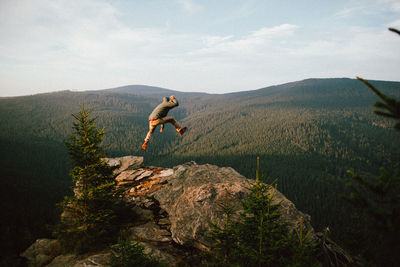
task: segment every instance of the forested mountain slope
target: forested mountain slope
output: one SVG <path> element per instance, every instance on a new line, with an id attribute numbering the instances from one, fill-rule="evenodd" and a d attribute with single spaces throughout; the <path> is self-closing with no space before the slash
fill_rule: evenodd
<path id="1" fill-rule="evenodd" d="M 144 155 L 146 165 L 168 167 L 192 160 L 224 166 L 231 166 L 244 175 L 250 177 L 254 176 L 257 155 L 261 157 L 261 172 L 266 180 L 278 179 L 279 189 L 302 210 L 311 214 L 314 226 L 320 227 L 330 225 L 334 233 L 343 233 L 347 227 L 346 214 L 339 196 L 345 192 L 346 169 L 352 168 L 361 172 L 377 173 L 380 166 L 384 166 L 390 170 L 399 170 L 400 155 L 398 149 L 400 141 L 392 128 L 392 123 L 373 114 L 373 103 L 379 99 L 361 83 L 351 79 L 310 79 L 301 81 L 249 91 L 227 94 L 184 93 L 162 88 L 142 86 L 129 86 L 98 91 L 76 92 L 67 91 L 22 97 L 0 98 L 0 146 L 2 157 L 0 164 L 1 172 L 1 206 L 7 215 L 2 222 L 2 246 L 19 247 L 29 244 L 36 235 L 28 221 L 37 223 L 36 228 L 45 231 L 42 225 L 57 216 L 53 204 L 68 192 L 71 182 L 68 176 L 67 155 L 63 144 L 71 130 L 73 120 L 71 114 L 77 112 L 82 104 L 93 109 L 99 126 L 106 128 L 105 144 L 108 156 L 135 155 Z M 170 125 L 163 134 L 156 131 L 145 153 L 140 148 L 148 128 L 147 116 L 163 97 L 173 94 L 178 98 L 180 105 L 169 113 L 190 129 L 181 139 Z M 400 97 L 400 82 L 372 81 L 375 86 L 391 96 Z M 11 234 L 22 236 L 16 244 L 9 244 Z"/>
<path id="2" fill-rule="evenodd" d="M 298 207 L 312 215 L 314 226 L 330 226 L 334 233 L 342 237 L 349 225 L 349 214 L 345 203 L 341 200 L 341 196 L 347 194 L 345 185 L 348 181 L 346 170 L 353 169 L 357 172 L 378 173 L 379 168 L 383 166 L 390 170 L 399 170 L 400 156 L 398 148 L 400 141 L 393 128 L 393 122 L 379 117 L 373 114 L 373 104 L 378 98 L 360 82 L 348 79 L 312 79 L 253 91 L 224 95 L 224 101 L 219 99 L 209 100 L 207 108 L 200 112 L 192 112 L 183 120 L 190 130 L 188 135 L 182 139 L 177 139 L 164 149 L 161 156 L 156 158 L 165 164 L 173 158 L 183 157 L 187 160 L 193 159 L 201 163 L 210 162 L 231 166 L 247 176 L 254 176 L 256 157 L 260 155 L 262 164 L 261 169 L 267 181 L 278 180 L 278 186 L 287 197 L 295 202 Z M 392 82 L 372 82 L 379 88 L 396 98 L 400 96 L 400 84 Z"/>
<path id="3" fill-rule="evenodd" d="M 359 82 L 348 79 L 314 80 L 313 79 L 290 84 L 241 93 L 227 95 L 225 99 L 210 100 L 204 111 L 194 111 L 188 114 L 184 121 L 192 132 L 181 141 L 177 151 L 188 155 L 197 154 L 249 154 L 293 155 L 316 154 L 327 157 L 331 160 L 370 161 L 376 162 L 380 165 L 391 162 L 390 153 L 381 153 L 389 152 L 395 133 L 386 130 L 391 128 L 391 122 L 378 117 L 372 113 L 373 109 L 372 105 L 377 99 L 374 94 L 369 91 Z M 399 83 L 376 82 L 377 87 L 381 88 L 392 95 L 399 95 Z M 195 148 L 199 145 L 205 145 L 204 147 Z"/>

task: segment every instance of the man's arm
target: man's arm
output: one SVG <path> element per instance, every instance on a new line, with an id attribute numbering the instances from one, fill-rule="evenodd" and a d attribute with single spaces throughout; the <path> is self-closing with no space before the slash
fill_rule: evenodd
<path id="1" fill-rule="evenodd" d="M 169 97 L 164 97 L 163 102 L 165 98 L 168 103 L 165 105 L 171 108 L 176 107 L 174 106 L 179 106 L 179 103 L 176 98 L 172 95 L 172 96 L 168 98 Z"/>

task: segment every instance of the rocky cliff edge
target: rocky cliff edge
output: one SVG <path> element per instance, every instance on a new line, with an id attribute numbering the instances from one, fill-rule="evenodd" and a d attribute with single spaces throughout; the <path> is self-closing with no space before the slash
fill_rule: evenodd
<path id="1" fill-rule="evenodd" d="M 241 206 L 240 203 L 249 193 L 247 189 L 253 181 L 248 179 L 229 167 L 220 167 L 208 164 L 199 165 L 194 162 L 190 162 L 170 168 L 162 168 L 150 166 L 143 166 L 143 157 L 126 156 L 118 158 L 106 158 L 106 162 L 110 165 L 119 167 L 114 172 L 118 186 L 124 190 L 127 202 L 134 204 L 133 212 L 137 213 L 138 219 L 136 225 L 130 229 L 130 234 L 133 239 L 139 241 L 144 245 L 146 253 L 169 266 L 179 265 L 194 254 L 210 249 L 210 241 L 204 235 L 209 229 L 210 222 L 222 222 L 223 214 L 220 206 L 228 200 L 231 205 L 239 210 Z M 111 251 L 106 251 L 93 255 L 82 256 L 62 254 L 58 242 L 47 239 L 39 239 L 20 256 L 27 258 L 30 266 L 106 266 L 111 256 Z M 311 230 L 310 216 L 296 209 L 295 205 L 277 190 L 274 194 L 274 201 L 281 203 L 282 219 L 290 224 L 291 229 L 298 227 L 303 217 L 305 231 Z M 312 238 L 317 238 L 313 233 Z"/>

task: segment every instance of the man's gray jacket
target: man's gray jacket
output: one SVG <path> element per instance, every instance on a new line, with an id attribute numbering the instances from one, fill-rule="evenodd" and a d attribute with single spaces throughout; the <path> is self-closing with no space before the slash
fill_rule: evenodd
<path id="1" fill-rule="evenodd" d="M 169 110 L 179 105 L 179 104 L 176 98 L 172 99 L 171 99 L 168 97 L 164 97 L 163 100 L 163 102 L 156 107 L 152 112 L 149 117 L 149 120 L 154 119 L 159 119 L 167 116 Z"/>

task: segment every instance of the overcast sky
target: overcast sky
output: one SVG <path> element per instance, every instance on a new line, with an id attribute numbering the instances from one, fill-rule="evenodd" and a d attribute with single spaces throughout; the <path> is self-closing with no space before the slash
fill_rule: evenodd
<path id="1" fill-rule="evenodd" d="M 230 0 L 23 0 L 0 0 L 0 96 L 26 95 L 59 90 L 79 90 L 102 89 L 135 84 L 157 86 L 182 91 L 197 91 L 213 93 L 222 93 L 257 89 L 262 87 L 310 78 L 351 77 L 359 76 L 369 79 L 400 81 L 400 37 L 386 29 L 390 27 L 400 28 L 400 0 Z"/>

